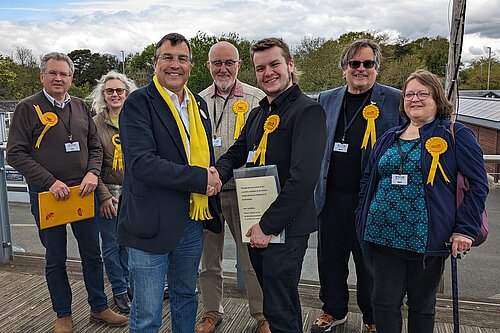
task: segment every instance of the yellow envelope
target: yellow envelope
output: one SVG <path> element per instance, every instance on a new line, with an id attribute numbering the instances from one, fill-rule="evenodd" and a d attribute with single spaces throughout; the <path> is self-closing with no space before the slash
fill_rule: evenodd
<path id="1" fill-rule="evenodd" d="M 51 192 L 41 192 L 38 194 L 39 206 L 40 229 L 43 229 L 82 220 L 94 217 L 95 212 L 94 201 L 94 192 L 82 198 L 78 194 L 80 186 L 70 187 L 70 199 L 57 201 Z"/>

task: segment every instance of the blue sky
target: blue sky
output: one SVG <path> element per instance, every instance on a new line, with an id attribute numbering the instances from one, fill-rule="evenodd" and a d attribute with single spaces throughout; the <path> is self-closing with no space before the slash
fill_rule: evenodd
<path id="1" fill-rule="evenodd" d="M 73 14 L 64 9 L 71 9 L 71 5 L 64 5 L 64 1 L 52 0 L 0 0 L 0 21 L 4 21 L 34 23 L 45 22 L 49 18 L 65 19 Z M 74 0 L 71 3 L 78 3 L 84 1 Z"/>
<path id="2" fill-rule="evenodd" d="M 119 54 L 122 49 L 127 54 L 142 51 L 146 46 L 159 40 L 164 34 L 174 31 L 179 32 L 190 38 L 200 31 L 213 35 L 234 32 L 247 39 L 254 40 L 270 36 L 282 37 L 291 45 L 298 45 L 304 36 L 312 37 L 337 38 L 342 34 L 351 31 L 370 31 L 386 33 L 395 38 L 399 35 L 412 39 L 423 37 L 449 36 L 449 19 L 452 0 L 327 0 L 182 0 L 178 1 L 150 0 L 0 0 L 0 53 L 11 56 L 17 47 L 30 48 L 37 56 L 52 51 L 70 52 L 76 49 L 89 48 L 92 52 Z M 500 57 L 500 7 L 497 0 L 473 0 L 467 2 L 467 9 L 463 53 L 464 61 L 486 55 L 486 46 L 491 47 L 494 56 Z"/>

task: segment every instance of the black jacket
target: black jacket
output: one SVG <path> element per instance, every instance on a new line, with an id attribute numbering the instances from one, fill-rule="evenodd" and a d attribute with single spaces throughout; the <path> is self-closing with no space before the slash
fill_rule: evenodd
<path id="1" fill-rule="evenodd" d="M 275 131 L 269 134 L 268 139 L 266 157 L 266 165 L 277 165 L 281 191 L 275 201 L 264 214 L 259 223 L 263 232 L 268 235 L 272 234 L 277 235 L 286 227 L 286 237 L 305 235 L 317 230 L 317 220 L 313 197 L 313 193 L 318 177 L 326 140 L 326 115 L 321 105 L 303 94 L 297 85 L 293 85 L 274 100 L 271 104 L 271 114 L 277 114 L 280 118 L 279 126 Z M 216 166 L 224 183 L 230 180 L 233 175 L 233 170 L 245 165 L 249 151 L 255 150 L 259 143 L 264 131 L 263 127 L 268 115 L 269 105 L 267 98 L 263 98 L 258 107 L 252 110 L 239 138 L 229 150 L 217 161 Z"/>
<path id="2" fill-rule="evenodd" d="M 189 165 L 178 127 L 170 110 L 153 83 L 148 86 L 137 90 L 127 97 L 120 115 L 120 135 L 125 165 L 125 171 L 118 220 L 117 238 L 120 245 L 132 247 L 148 252 L 162 254 L 174 249 L 183 236 L 189 217 L 190 192 L 206 193 L 207 185 L 207 171 L 203 168 Z M 218 197 L 209 197 L 210 212 L 214 219 L 205 222 L 205 227 L 213 232 L 220 233 L 222 226 L 222 219 L 220 215 L 220 202 Z M 208 115 L 206 104 L 202 98 L 195 94 L 196 101 L 191 101 L 198 103 L 209 144 L 211 165 L 215 163 L 211 141 L 211 129 L 210 120 L 203 117 Z"/>

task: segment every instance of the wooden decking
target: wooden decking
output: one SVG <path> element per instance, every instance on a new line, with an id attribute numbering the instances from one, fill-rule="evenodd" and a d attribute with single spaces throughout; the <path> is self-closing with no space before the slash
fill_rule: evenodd
<path id="1" fill-rule="evenodd" d="M 52 310 L 50 299 L 43 275 L 43 258 L 27 255 L 16 255 L 13 262 L 0 267 L 0 332 L 52 332 L 55 316 Z M 256 331 L 256 323 L 249 315 L 247 302 L 244 298 L 244 294 L 236 290 L 236 282 L 234 276 L 229 275 L 225 277 L 224 293 L 226 297 L 224 301 L 225 316 L 223 322 L 215 332 L 240 333 L 252 333 Z M 488 300 L 467 300 L 460 304 L 461 310 L 461 333 L 500 333 L 500 306 Z M 74 333 L 81 333 L 128 332 L 128 327 L 120 328 L 112 328 L 99 324 L 91 324 L 88 320 L 89 307 L 86 298 L 86 292 L 81 275 L 79 261 L 68 261 L 68 268 L 73 294 L 73 307 Z M 321 314 L 320 304 L 317 296 L 319 289 L 317 283 L 304 281 L 300 286 L 304 325 L 304 332 L 310 332 L 310 328 L 315 318 Z M 451 323 L 451 300 L 439 298 L 438 303 L 436 332 L 443 333 L 454 332 Z M 363 333 L 361 315 L 356 312 L 349 312 L 347 324 L 336 329 L 334 333 Z M 162 332 L 170 332 L 170 323 L 169 306 L 168 301 L 164 303 Z M 109 284 L 106 284 L 106 294 L 111 295 Z M 358 310 L 353 302 L 350 308 L 354 311 Z M 354 291 L 350 299 L 355 300 Z M 202 315 L 199 308 L 198 316 Z"/>

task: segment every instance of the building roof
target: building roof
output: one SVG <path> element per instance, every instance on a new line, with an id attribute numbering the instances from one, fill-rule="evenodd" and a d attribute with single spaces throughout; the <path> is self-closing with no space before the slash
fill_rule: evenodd
<path id="1" fill-rule="evenodd" d="M 467 97 L 462 94 L 459 98 L 457 106 L 458 106 L 457 119 L 459 121 L 500 130 L 500 98 Z"/>
<path id="2" fill-rule="evenodd" d="M 500 90 L 460 90 L 458 94 L 462 96 L 477 97 L 483 97 L 496 98 L 500 98 Z"/>

